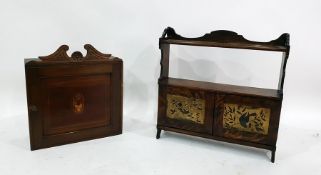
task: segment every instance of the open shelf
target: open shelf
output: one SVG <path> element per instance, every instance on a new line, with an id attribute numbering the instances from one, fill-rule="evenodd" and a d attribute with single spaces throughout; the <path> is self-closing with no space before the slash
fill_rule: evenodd
<path id="1" fill-rule="evenodd" d="M 178 87 L 189 88 L 189 89 L 202 90 L 213 92 L 221 92 L 227 94 L 235 94 L 251 96 L 256 96 L 275 99 L 282 99 L 282 95 L 275 89 L 270 89 L 251 87 L 245 86 L 241 86 L 225 84 L 207 82 L 201 81 L 190 80 L 184 79 L 172 78 L 168 77 L 170 78 L 163 78 L 159 79 L 159 85 L 165 85 Z"/>

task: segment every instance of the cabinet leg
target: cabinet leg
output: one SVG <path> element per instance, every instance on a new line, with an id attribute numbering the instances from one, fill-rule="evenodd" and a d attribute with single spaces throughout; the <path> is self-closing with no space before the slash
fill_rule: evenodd
<path id="1" fill-rule="evenodd" d="M 156 139 L 159 139 L 160 138 L 161 130 L 162 129 L 157 129 L 157 132 Z"/>
<path id="2" fill-rule="evenodd" d="M 272 150 L 271 153 L 271 162 L 274 163 L 275 161 L 275 154 L 276 150 Z"/>

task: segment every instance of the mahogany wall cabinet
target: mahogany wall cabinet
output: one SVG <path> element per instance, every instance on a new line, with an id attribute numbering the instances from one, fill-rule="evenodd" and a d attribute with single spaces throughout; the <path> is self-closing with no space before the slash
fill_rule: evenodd
<path id="1" fill-rule="evenodd" d="M 161 130 L 171 131 L 196 136 L 255 147 L 267 149 L 272 151 L 271 161 L 274 162 L 275 158 L 276 145 L 283 94 L 283 88 L 286 64 L 289 54 L 289 34 L 282 34 L 278 39 L 267 42 L 259 42 L 249 41 L 234 32 L 228 31 L 215 31 L 198 38 L 185 38 L 177 34 L 174 29 L 168 27 L 164 32 L 159 41 L 161 52 L 161 71 L 158 83 L 159 85 L 157 132 L 157 140 L 160 136 Z M 283 52 L 283 55 L 278 89 L 267 89 L 206 82 L 174 78 L 169 77 L 169 65 L 170 45 L 172 44 L 198 46 L 230 48 L 259 50 Z"/>
<path id="2" fill-rule="evenodd" d="M 78 51 L 73 53 L 70 58 L 67 54 L 68 46 L 64 45 L 59 48 L 56 52 L 48 56 L 37 59 L 25 59 L 25 66 L 29 123 L 30 138 L 31 150 L 43 148 L 69 143 L 108 136 L 122 134 L 122 60 L 109 54 L 103 54 L 88 44 L 84 46 L 88 53 L 85 57 Z"/>

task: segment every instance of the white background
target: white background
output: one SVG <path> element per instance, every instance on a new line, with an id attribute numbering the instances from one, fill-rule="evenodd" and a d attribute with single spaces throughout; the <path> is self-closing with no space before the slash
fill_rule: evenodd
<path id="1" fill-rule="evenodd" d="M 150 0 L 123 1 L 119 0 L 100 1 L 64 0 L 34 0 L 27 1 L 1 0 L 0 7 L 0 110 L 0 174 L 188 174 L 304 174 L 321 174 L 321 140 L 319 135 L 321 119 L 320 113 L 321 101 L 320 50 L 321 32 L 321 1 L 317 0 L 294 1 L 290 0 L 272 0 L 268 1 L 250 0 L 237 1 L 233 0 L 218 1 L 210 0 L 164 0 L 160 1 Z M 270 155 L 267 151 L 164 132 L 160 140 L 156 140 L 157 80 L 159 73 L 160 50 L 158 48 L 158 39 L 166 26 L 173 26 L 179 34 L 189 37 L 197 37 L 214 30 L 231 30 L 239 33 L 249 40 L 266 41 L 276 38 L 283 33 L 291 33 L 290 44 L 291 48 L 284 89 L 284 96 L 275 164 L 271 164 L 268 159 Z M 50 54 L 62 44 L 68 44 L 70 48 L 69 54 L 78 49 L 84 53 L 83 44 L 90 43 L 100 51 L 120 57 L 124 60 L 124 130 L 123 135 L 31 152 L 29 146 L 24 69 L 23 58 L 31 58 Z M 277 85 L 279 53 L 260 53 L 251 51 L 199 48 L 194 50 L 187 47 L 174 47 L 171 64 L 174 68 L 170 73 L 174 76 L 228 83 L 272 88 Z"/>

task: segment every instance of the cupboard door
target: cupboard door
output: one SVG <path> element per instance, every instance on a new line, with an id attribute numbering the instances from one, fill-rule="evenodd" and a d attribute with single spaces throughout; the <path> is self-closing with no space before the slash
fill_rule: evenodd
<path id="1" fill-rule="evenodd" d="M 82 65 L 75 64 L 69 65 L 57 65 L 34 67 L 30 67 L 26 66 L 26 75 L 28 106 L 29 118 L 30 140 L 32 150 L 92 139 L 121 134 L 122 130 L 122 64 L 116 64 L 111 65 L 103 64 L 98 64 Z"/>
<path id="2" fill-rule="evenodd" d="M 213 126 L 213 110 L 210 110 L 213 103 L 212 97 L 207 92 L 198 90 L 194 90 L 186 88 L 167 86 L 160 86 L 159 93 L 159 111 L 158 124 L 164 126 L 186 130 L 191 131 L 203 133 L 212 134 Z"/>
<path id="3" fill-rule="evenodd" d="M 51 78 L 45 78 L 42 82 L 44 102 L 43 104 L 44 108 L 44 135 L 47 136 L 72 132 L 88 129 L 102 127 L 111 127 L 111 106 L 110 102 L 111 98 L 110 75 L 90 75 L 86 76 L 59 77 Z"/>
<path id="4" fill-rule="evenodd" d="M 215 127 L 214 134 L 222 137 L 229 138 L 251 142 L 275 145 L 278 130 L 279 116 L 281 104 L 281 101 L 266 98 L 258 97 L 251 97 L 232 95 L 217 94 L 215 97 L 215 119 L 214 123 Z"/>

